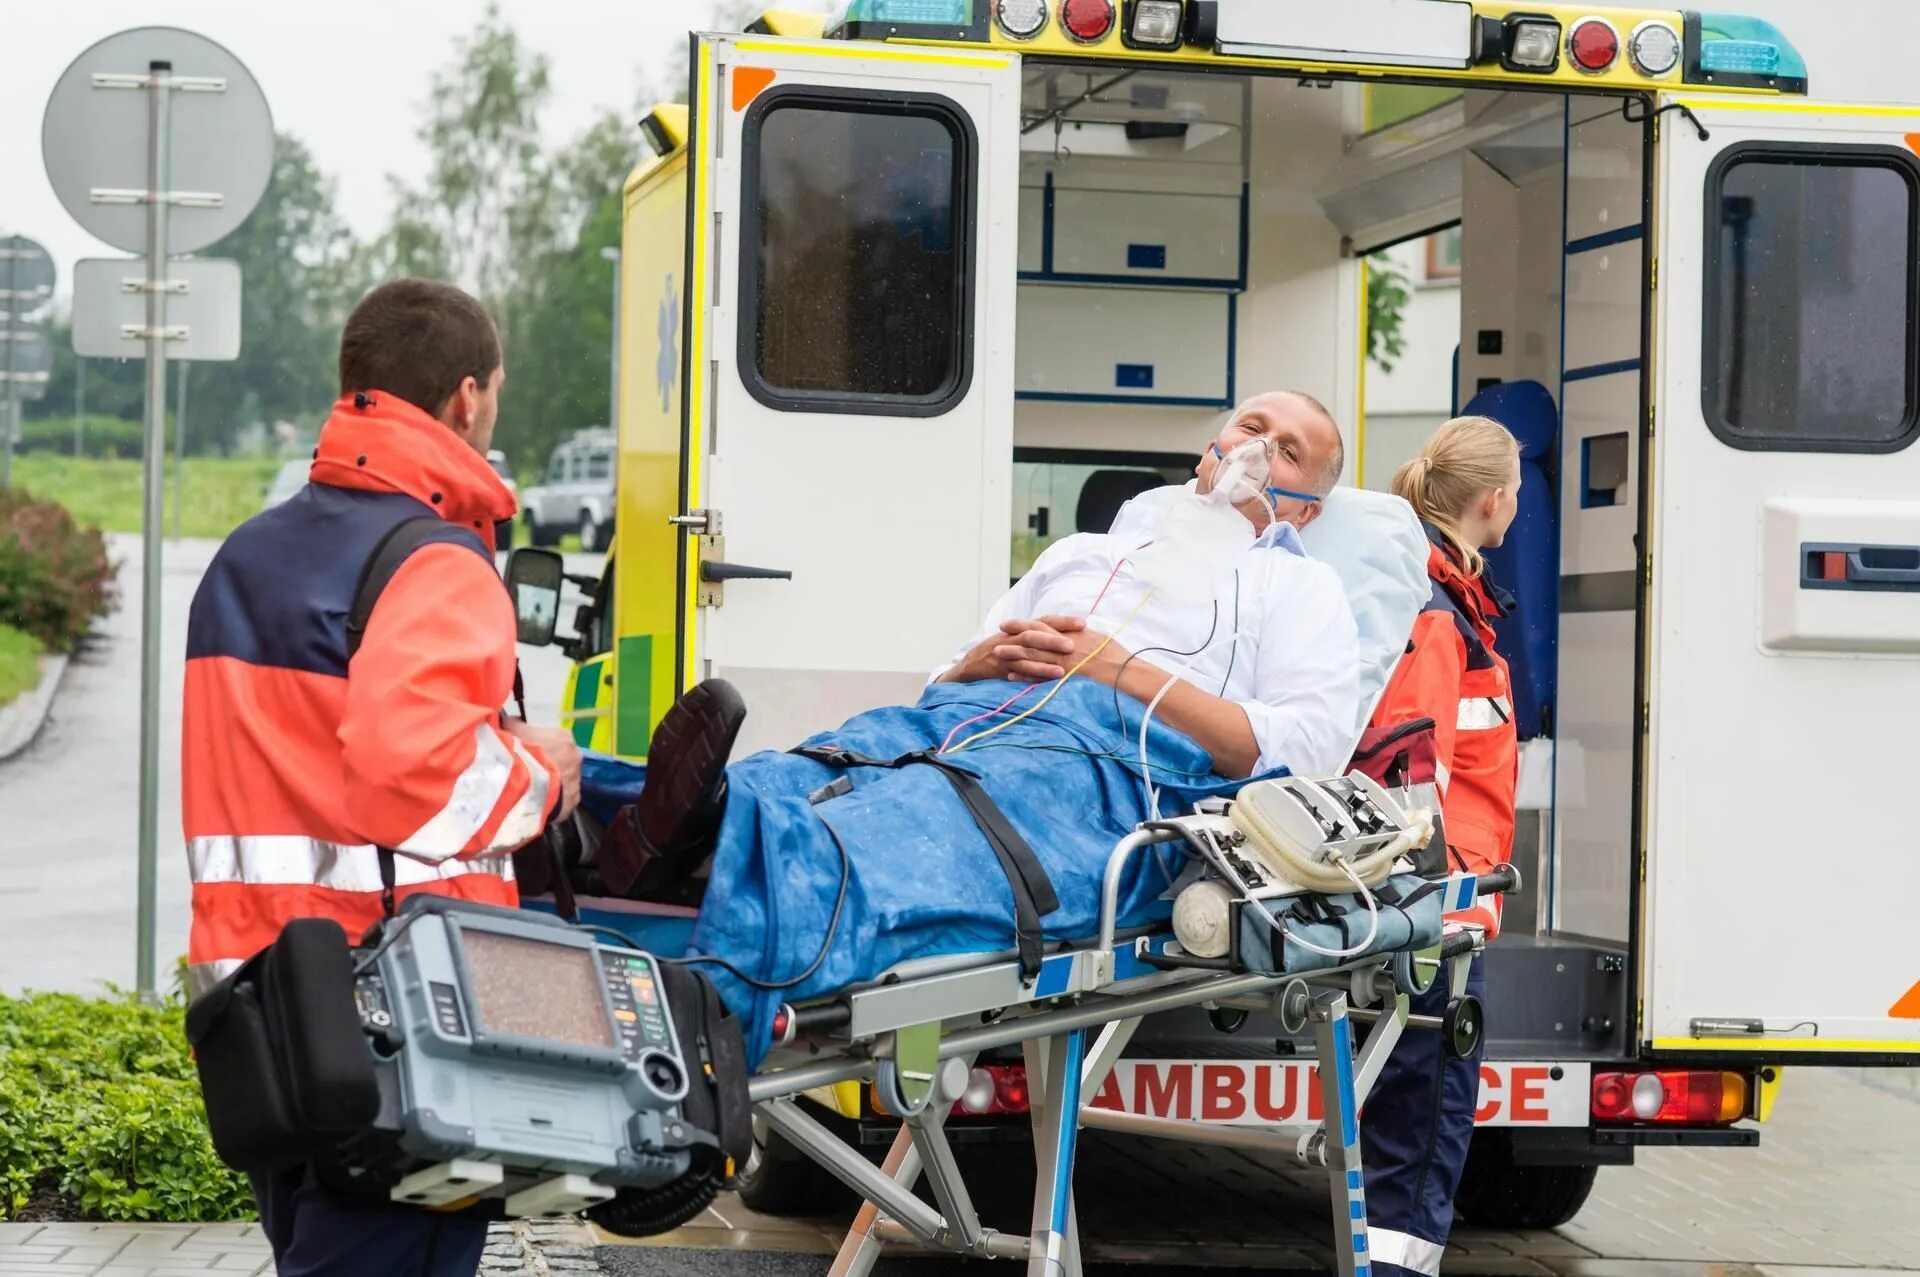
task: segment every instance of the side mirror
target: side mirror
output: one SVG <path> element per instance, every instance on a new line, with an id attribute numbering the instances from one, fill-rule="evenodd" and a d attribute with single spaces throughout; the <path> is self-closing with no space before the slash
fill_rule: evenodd
<path id="1" fill-rule="evenodd" d="M 505 577 L 508 590 L 513 599 L 517 621 L 517 637 L 519 642 L 534 646 L 549 646 L 554 639 L 564 580 L 564 562 L 559 554 L 548 549 L 523 548 L 512 551 L 508 559 Z"/>

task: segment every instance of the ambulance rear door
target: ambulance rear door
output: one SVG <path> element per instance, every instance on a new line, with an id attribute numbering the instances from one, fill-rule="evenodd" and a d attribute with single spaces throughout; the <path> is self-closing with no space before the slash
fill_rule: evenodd
<path id="1" fill-rule="evenodd" d="M 1915 725 L 1920 716 L 1920 421 L 1920 110 L 1724 98 L 1675 100 L 1659 122 L 1655 405 L 1643 545 L 1648 545 L 1641 1035 L 1655 1051 L 1760 1058 L 1920 1058 L 1920 948 L 1915 947 Z"/>
<path id="2" fill-rule="evenodd" d="M 694 543 L 682 566 L 684 680 L 721 675 L 741 689 L 750 714 L 738 751 L 788 747 L 871 706 L 911 702 L 1009 584 L 1009 499 L 1018 205 L 1019 59 L 1008 54 L 819 40 L 710 36 L 695 40 L 685 438 L 682 525 Z"/>

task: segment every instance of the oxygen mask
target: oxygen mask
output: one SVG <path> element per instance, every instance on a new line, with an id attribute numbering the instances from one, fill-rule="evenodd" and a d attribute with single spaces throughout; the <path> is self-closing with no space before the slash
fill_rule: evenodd
<path id="1" fill-rule="evenodd" d="M 1236 506 L 1264 498 L 1270 473 L 1271 458 L 1270 445 L 1264 438 L 1253 438 L 1224 454 L 1217 442 L 1209 446 L 1217 461 L 1208 497 L 1210 503 Z"/>
<path id="2" fill-rule="evenodd" d="M 1215 444 L 1211 446 L 1217 461 L 1207 493 L 1189 490 L 1171 507 L 1150 545 L 1135 555 L 1136 572 L 1160 593 L 1192 604 L 1216 599 L 1241 556 L 1255 540 L 1256 527 L 1237 507 L 1251 500 L 1262 500 L 1269 471 L 1269 457 L 1265 440 L 1254 439 L 1223 454 Z"/>

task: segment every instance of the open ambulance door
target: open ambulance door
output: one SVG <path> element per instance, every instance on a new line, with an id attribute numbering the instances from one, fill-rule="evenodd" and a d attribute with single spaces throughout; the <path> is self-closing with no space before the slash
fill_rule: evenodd
<path id="1" fill-rule="evenodd" d="M 1914 729 L 1920 698 L 1920 323 L 1920 110 L 1725 99 L 1680 101 L 1704 131 L 1676 108 L 1660 116 L 1655 406 L 1644 530 L 1651 553 L 1646 631 L 1641 1037 L 1656 1051 L 1782 1059 L 1920 1056 L 1920 952 L 1912 942 L 1916 861 Z"/>
<path id="2" fill-rule="evenodd" d="M 1018 192 L 1019 60 L 1015 56 L 754 37 L 700 36 L 694 38 L 681 511 L 689 552 L 681 556 L 681 684 L 722 676 L 740 688 L 750 714 L 735 756 L 760 747 L 787 748 L 867 707 L 913 701 L 1007 586 Z"/>

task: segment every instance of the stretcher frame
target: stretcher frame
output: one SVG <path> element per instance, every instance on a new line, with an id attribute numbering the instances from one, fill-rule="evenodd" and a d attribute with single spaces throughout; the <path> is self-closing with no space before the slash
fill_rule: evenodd
<path id="1" fill-rule="evenodd" d="M 971 1257 L 1025 1260 L 1030 1277 L 1079 1277 L 1083 1266 L 1071 1181 L 1081 1128 L 1090 1128 L 1278 1153 L 1327 1170 L 1336 1235 L 1334 1249 L 1340 1277 L 1366 1277 L 1370 1270 L 1367 1215 L 1359 1134 L 1359 1109 L 1407 1027 L 1438 1031 L 1439 1018 L 1409 1016 L 1410 994 L 1394 976 L 1396 953 L 1386 952 L 1297 976 L 1159 967 L 1147 960 L 1174 947 L 1169 933 L 1117 929 L 1120 887 L 1132 858 L 1146 848 L 1183 838 L 1176 821 L 1129 834 L 1111 852 L 1104 875 L 1099 936 L 1091 946 L 1051 946 L 1031 982 L 1012 953 L 934 958 L 903 964 L 879 980 L 786 1011 L 786 1036 L 748 1086 L 757 1117 L 864 1200 L 829 1272 L 838 1277 L 869 1274 L 887 1245 L 904 1244 Z M 1273 1011 L 1284 1025 L 1312 1029 L 1324 1118 L 1293 1135 L 1095 1109 L 1084 1101 L 1104 1084 L 1145 1016 L 1198 1005 Z M 983 1227 L 944 1127 L 980 1053 L 1019 1045 L 1026 1065 L 1037 1172 L 1030 1233 L 1019 1237 Z M 877 1167 L 799 1105 L 798 1095 L 847 1080 L 873 1083 L 882 1095 L 900 1095 L 897 1044 L 902 1032 L 940 1032 L 937 1061 L 923 1106 L 900 1103 L 903 1127 Z M 1464 993 L 1469 964 L 1484 938 L 1471 927 L 1447 935 L 1439 956 L 1454 997 Z M 1500 879 L 1458 874 L 1449 882 L 1449 900 L 1511 888 L 1511 871 Z M 1372 1023 L 1356 1058 L 1352 1028 L 1356 1019 Z M 930 1181 L 933 1206 L 914 1194 L 922 1174 Z"/>

